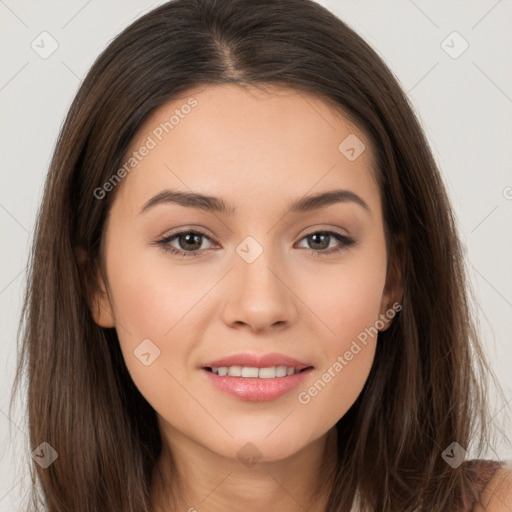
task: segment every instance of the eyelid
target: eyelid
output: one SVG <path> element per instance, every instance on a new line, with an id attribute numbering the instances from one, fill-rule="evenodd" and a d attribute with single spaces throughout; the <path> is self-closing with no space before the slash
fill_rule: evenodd
<path id="1" fill-rule="evenodd" d="M 209 232 L 201 228 L 191 225 L 177 228 L 173 230 L 167 232 L 156 240 L 156 243 L 162 243 L 166 242 L 171 239 L 182 234 L 194 233 L 195 234 L 201 235 L 206 238 L 207 238 L 213 242 L 217 243 L 219 242 L 215 242 L 215 237 Z"/>

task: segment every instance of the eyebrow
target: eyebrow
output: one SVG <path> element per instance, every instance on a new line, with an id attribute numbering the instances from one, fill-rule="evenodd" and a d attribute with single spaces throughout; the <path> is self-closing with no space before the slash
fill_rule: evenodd
<path id="1" fill-rule="evenodd" d="M 172 203 L 187 207 L 195 208 L 214 213 L 219 213 L 231 216 L 235 214 L 236 210 L 235 206 L 225 201 L 221 198 L 192 192 L 184 192 L 166 189 L 156 195 L 147 201 L 141 210 L 142 213 L 157 205 L 162 204 Z M 338 189 L 312 195 L 305 196 L 288 204 L 287 213 L 303 213 L 312 211 L 338 203 L 354 203 L 360 206 L 364 209 L 371 215 L 371 210 L 367 203 L 358 195 L 352 191 L 344 189 Z"/>

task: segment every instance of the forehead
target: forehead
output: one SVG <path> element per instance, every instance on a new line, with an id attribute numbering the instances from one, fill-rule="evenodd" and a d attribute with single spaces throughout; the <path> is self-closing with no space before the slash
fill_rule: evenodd
<path id="1" fill-rule="evenodd" d="M 220 85 L 195 88 L 162 106 L 149 117 L 137 132 L 123 161 L 129 171 L 123 180 L 119 192 L 120 199 L 141 207 L 148 198 L 165 187 L 225 197 L 231 203 L 264 197 L 280 202 L 288 203 L 290 198 L 331 188 L 349 188 L 366 189 L 368 194 L 379 193 L 374 178 L 374 160 L 372 148 L 368 136 L 338 110 L 317 97 L 293 90 L 272 86 L 265 86 L 265 91 L 253 86 L 244 88 L 234 85 Z"/>

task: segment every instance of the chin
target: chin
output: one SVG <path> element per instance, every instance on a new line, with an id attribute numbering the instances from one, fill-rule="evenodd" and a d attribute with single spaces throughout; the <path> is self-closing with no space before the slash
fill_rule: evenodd
<path id="1" fill-rule="evenodd" d="M 227 440 L 223 439 L 218 446 L 216 442 L 212 447 L 211 439 L 207 446 L 213 451 L 219 455 L 227 458 L 236 459 L 248 467 L 252 467 L 255 463 L 275 462 L 286 459 L 296 454 L 306 447 L 311 441 L 306 432 L 290 431 L 284 429 L 277 433 L 278 427 L 274 432 L 270 433 L 271 429 L 262 434 L 262 430 L 259 430 L 252 435 L 245 429 L 237 436 L 235 432 L 231 432 L 234 437 Z"/>

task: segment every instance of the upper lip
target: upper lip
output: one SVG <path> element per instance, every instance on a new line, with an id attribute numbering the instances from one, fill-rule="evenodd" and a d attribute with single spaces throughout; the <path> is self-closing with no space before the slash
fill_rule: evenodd
<path id="1" fill-rule="evenodd" d="M 209 362 L 203 365 L 203 368 L 239 366 L 244 367 L 253 367 L 264 368 L 278 366 L 295 367 L 298 371 L 312 366 L 312 365 L 286 355 L 278 353 L 257 354 L 245 353 L 239 353 Z"/>

